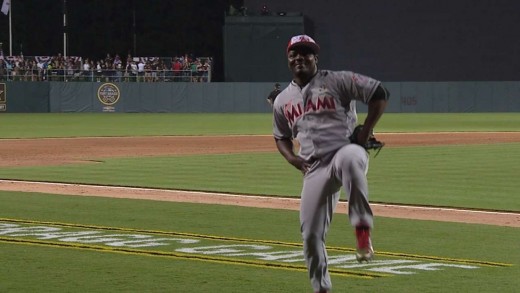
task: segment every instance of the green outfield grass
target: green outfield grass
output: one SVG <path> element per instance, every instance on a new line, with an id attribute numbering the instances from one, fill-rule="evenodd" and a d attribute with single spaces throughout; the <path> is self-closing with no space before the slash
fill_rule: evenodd
<path id="1" fill-rule="evenodd" d="M 503 144 L 392 148 L 383 149 L 377 157 L 372 156 L 370 170 L 368 175 L 371 189 L 371 200 L 377 202 L 426 205 L 516 211 L 520 211 L 520 203 L 515 195 L 520 184 L 510 176 L 504 176 L 504 170 L 508 170 L 509 174 L 520 174 L 520 143 Z M 161 157 L 107 159 L 91 164 L 82 163 L 69 165 L 7 168 L 0 169 L 0 178 L 36 181 L 46 181 L 158 188 L 222 192 L 243 194 L 276 195 L 298 197 L 301 186 L 301 173 L 288 164 L 276 153 L 248 153 L 228 155 L 201 155 Z"/>
<path id="2" fill-rule="evenodd" d="M 239 244 L 280 242 L 294 244 L 285 249 L 300 249 L 298 211 L 277 210 L 224 206 L 0 191 L 0 292 L 311 292 L 307 273 L 292 269 L 217 261 L 210 255 L 195 257 L 166 257 L 159 252 L 170 248 L 144 248 L 142 253 L 120 250 L 116 247 L 100 249 L 97 242 L 72 243 L 57 238 L 71 236 L 76 232 L 57 232 L 51 236 L 22 236 L 36 228 L 62 224 L 71 229 L 86 231 L 95 227 L 113 237 L 127 233 L 123 228 L 167 235 L 176 231 L 180 236 L 192 234 L 237 240 Z M 391 260 L 409 261 L 392 265 L 413 273 L 366 279 L 333 275 L 335 292 L 515 292 L 520 285 L 520 254 L 516 253 L 520 239 L 518 228 L 376 217 L 373 239 L 378 258 L 373 266 L 384 266 L 383 262 Z M 369 176 L 371 201 L 384 202 L 520 211 L 520 204 L 517 199 L 520 150 L 519 143 L 496 143 L 496 144 L 384 148 L 376 158 L 371 158 Z M 213 191 L 298 197 L 302 176 L 284 161 L 277 152 L 267 153 L 103 159 L 100 163 L 37 167 L 12 167 L 0 169 L 0 179 L 15 179 Z M 0 138 L 179 135 L 270 134 L 270 114 L 4 114 L 0 118 L 3 127 Z M 520 116 L 516 113 L 491 113 L 487 114 L 385 114 L 378 127 L 377 132 L 480 131 L 520 131 Z M 347 224 L 346 215 L 336 214 L 326 243 L 333 253 L 336 248 L 353 249 L 355 241 L 352 230 Z M 482 261 L 476 268 L 443 267 L 438 270 L 420 270 L 406 266 L 440 263 L 448 265 L 467 265 Z M 1 229 L 18 222 L 11 220 L 24 220 L 29 230 L 2 234 Z M 354 268 L 372 274 L 377 272 Z"/>
<path id="3" fill-rule="evenodd" d="M 162 135 L 199 135 L 232 134 L 271 134 L 271 114 L 216 114 L 138 113 L 63 113 L 23 114 L 1 113 L 0 118 L 0 124 L 4 126 L 0 134 L 0 138 L 58 137 L 97 136 L 139 136 Z M 520 115 L 516 113 L 492 113 L 406 114 L 387 113 L 383 117 L 376 130 L 380 132 L 465 131 L 520 131 Z M 364 114 L 359 114 L 359 121 L 364 120 Z"/>

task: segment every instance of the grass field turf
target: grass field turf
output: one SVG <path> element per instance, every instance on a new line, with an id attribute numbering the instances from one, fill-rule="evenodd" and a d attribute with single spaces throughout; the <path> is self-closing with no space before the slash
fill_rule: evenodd
<path id="1" fill-rule="evenodd" d="M 9 127 L 3 127 L 0 138 L 60 137 L 99 136 L 139 136 L 162 135 L 211 135 L 234 134 L 271 134 L 271 115 L 255 113 L 233 114 L 215 114 L 207 113 L 203 114 L 141 113 L 59 113 L 27 114 L 1 113 L 0 118 L 0 124 Z M 417 114 L 413 113 L 405 114 L 387 113 L 381 119 L 375 132 L 405 132 L 495 131 L 520 131 L 520 115 L 516 113 L 451 113 Z M 365 114 L 359 113 L 359 121 L 363 121 Z"/>
<path id="2" fill-rule="evenodd" d="M 377 202 L 473 208 L 512 211 L 520 211 L 520 204 L 514 195 L 517 191 L 520 184 L 509 176 L 504 176 L 504 169 L 511 174 L 520 174 L 520 143 L 501 144 L 454 146 L 387 148 L 370 161 L 371 167 L 368 175 L 371 191 L 371 200 Z M 299 193 L 301 176 L 277 154 L 273 153 L 260 154 L 249 153 L 225 155 L 200 155 L 142 158 L 127 158 L 107 159 L 101 164 L 78 164 L 54 166 L 5 168 L 0 170 L 0 178 L 39 181 L 57 181 L 62 182 L 191 190 L 225 192 L 243 194 L 277 195 L 298 197 Z"/>
<path id="3" fill-rule="evenodd" d="M 311 292 L 305 273 L 198 261 L 174 260 L 154 257 L 97 252 L 62 248 L 0 243 L 0 291 L 13 292 L 109 292 L 180 292 L 184 291 L 207 292 Z M 366 280 L 353 278 L 333 277 L 335 291 L 376 292 L 514 292 L 520 284 L 518 280 L 520 260 L 517 252 L 520 239 L 517 228 L 377 218 L 374 239 L 376 250 L 510 263 L 512 267 L 484 267 L 474 270 L 444 270 Z M 0 192 L 0 217 L 170 231 L 176 231 L 256 239 L 299 242 L 297 212 L 205 205 L 153 202 L 148 201 Z M 476 161 L 484 164 L 480 170 L 479 184 L 442 196 L 460 206 L 484 206 L 519 211 L 518 202 L 515 198 L 518 187 L 503 170 L 508 170 L 508 174 L 519 174 L 515 168 L 516 157 L 509 157 L 518 153 L 518 144 L 499 144 L 489 148 L 478 146 L 463 149 L 446 147 L 387 149 L 372 164 L 371 175 L 380 175 L 373 178 L 373 201 L 378 197 L 378 188 L 386 194 L 379 195 L 392 201 L 404 198 L 402 184 L 410 185 L 410 199 L 414 194 L 425 194 L 440 189 L 434 185 L 420 186 L 428 181 L 418 175 L 414 181 L 402 173 L 403 168 L 415 168 L 427 172 L 428 158 L 437 163 L 437 171 L 453 166 L 474 172 Z M 269 134 L 269 115 L 166 115 L 135 114 L 123 115 L 88 114 L 40 115 L 0 115 L 0 122 L 8 126 L 2 137 L 26 137 L 212 134 L 217 133 Z M 379 131 L 397 132 L 416 131 L 519 131 L 518 114 L 439 114 L 425 115 L 385 115 Z M 77 165 L 57 173 L 57 167 L 46 169 L 3 169 L 1 177 L 37 177 L 49 172 L 49 180 L 90 180 L 97 183 L 105 172 L 119 171 L 115 179 L 136 182 L 135 166 L 143 167 L 143 160 L 107 160 L 113 170 L 94 169 L 83 171 Z M 354 246 L 354 235 L 340 215 L 335 217 L 328 240 L 329 246 Z M 186 156 L 184 164 L 194 170 L 175 182 L 183 182 L 187 189 L 198 181 L 201 162 L 194 164 L 196 158 Z M 264 168 L 272 165 L 293 177 L 293 173 L 276 154 L 266 154 L 256 158 L 266 162 Z M 258 177 L 252 176 L 241 187 L 230 180 L 215 184 L 214 189 L 234 187 L 236 191 L 246 192 L 254 179 L 265 185 Z M 447 190 L 445 179 L 451 179 L 453 185 L 461 185 L 457 177 L 469 179 L 468 172 L 455 172 L 439 178 L 443 188 Z M 141 184 L 166 187 L 174 181 L 169 177 L 151 179 L 142 178 Z M 209 164 L 217 164 L 219 159 L 236 160 L 235 168 L 241 167 L 240 160 L 251 160 L 249 156 L 227 157 L 211 156 L 216 162 L 203 158 Z M 492 197 L 484 186 L 502 187 L 501 177 L 509 184 Z M 295 175 L 293 185 L 277 192 L 294 194 L 300 183 Z M 414 199 L 419 203 L 438 202 L 438 197 L 420 196 Z M 401 162 L 408 157 L 408 164 L 385 166 L 385 162 Z M 465 154 L 465 164 L 459 165 L 455 160 Z M 434 158 L 446 155 L 451 159 L 440 162 Z M 378 182 L 382 176 L 389 176 L 395 180 Z M 223 126 L 216 122 L 227 121 Z M 173 161 L 181 158 L 166 158 Z"/>
<path id="4" fill-rule="evenodd" d="M 76 292 L 80 287 L 83 292 L 181 292 L 185 291 L 212 292 L 223 290 L 230 292 L 309 292 L 306 275 L 302 272 L 249 267 L 200 261 L 192 261 L 126 254 L 122 254 L 63 248 L 1 243 L 2 265 L 0 269 L 0 288 L 4 292 Z M 96 198 L 24 193 L 0 192 L 0 199 L 3 204 L 2 216 L 8 218 L 102 226 L 193 233 L 238 238 L 282 241 L 299 243 L 297 211 L 289 211 L 180 203 L 170 203 L 139 200 Z M 496 292 L 497 287 L 502 292 L 514 292 L 520 283 L 515 277 L 519 272 L 520 256 L 515 253 L 519 239 L 518 229 L 493 226 L 377 218 L 374 240 L 378 251 L 462 259 L 468 259 L 513 264 L 513 267 L 481 267 L 473 270 L 447 269 L 436 271 L 419 272 L 413 275 L 399 275 L 368 280 L 355 278 L 333 276 L 334 287 L 340 292 L 351 290 L 355 291 L 398 292 Z M 328 239 L 328 246 L 354 247 L 354 235 L 348 226 L 344 215 L 336 215 Z"/>

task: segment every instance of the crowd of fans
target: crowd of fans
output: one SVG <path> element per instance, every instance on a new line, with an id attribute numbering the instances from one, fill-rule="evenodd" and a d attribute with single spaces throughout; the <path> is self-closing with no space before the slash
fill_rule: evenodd
<path id="1" fill-rule="evenodd" d="M 107 82 L 211 82 L 212 57 L 194 57 L 188 54 L 176 57 L 134 57 L 129 54 L 126 58 L 122 58 L 117 54 L 113 57 L 107 53 L 105 58 L 96 60 L 74 56 L 63 56 L 59 54 L 55 56 L 6 56 L 0 55 L 0 81 L 84 81 Z"/>

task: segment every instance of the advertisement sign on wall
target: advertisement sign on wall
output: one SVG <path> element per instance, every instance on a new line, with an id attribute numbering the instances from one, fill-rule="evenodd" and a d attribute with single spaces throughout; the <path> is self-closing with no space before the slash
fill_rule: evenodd
<path id="1" fill-rule="evenodd" d="M 104 105 L 102 111 L 105 112 L 115 112 L 115 108 L 114 105 L 119 101 L 120 97 L 120 91 L 118 87 L 114 84 L 112 83 L 104 83 L 99 87 L 97 92 L 97 96 L 100 102 Z"/>

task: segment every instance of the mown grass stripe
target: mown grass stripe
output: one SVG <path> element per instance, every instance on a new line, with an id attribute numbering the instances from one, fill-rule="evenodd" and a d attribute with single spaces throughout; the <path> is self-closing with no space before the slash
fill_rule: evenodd
<path id="1" fill-rule="evenodd" d="M 441 261 L 451 263 L 469 264 L 485 266 L 492 267 L 509 267 L 513 266 L 513 264 L 493 262 L 487 261 L 476 260 L 464 259 L 449 258 L 436 256 L 431 256 L 419 255 L 400 253 L 388 252 L 376 251 L 376 255 L 382 255 L 394 257 L 399 257 L 412 258 L 424 260 L 428 260 Z"/>
<path id="2" fill-rule="evenodd" d="M 150 230 L 101 226 L 80 224 L 53 222 L 4 218 L 0 218 L 0 221 L 8 222 L 45 225 L 63 227 L 80 228 L 84 228 L 96 230 L 112 231 L 133 232 L 156 235 L 179 236 L 210 240 L 215 240 L 231 242 L 268 244 L 289 247 L 293 247 L 302 248 L 302 243 L 295 243 L 271 240 L 265 240 L 241 238 L 227 237 L 212 235 L 205 235 L 192 233 Z M 493 267 L 510 267 L 514 265 L 510 264 L 479 260 L 461 259 L 422 255 L 394 252 L 376 251 L 376 255 L 380 255 L 390 257 L 400 257 L 409 259 L 441 261 L 450 263 L 469 264 Z M 332 246 L 326 248 L 330 251 L 347 252 L 355 252 L 354 248 Z"/>
<path id="3" fill-rule="evenodd" d="M 429 260 L 445 262 L 450 263 L 469 264 L 485 266 L 492 267 L 510 267 L 514 265 L 512 264 L 502 263 L 486 261 L 465 259 L 449 258 L 437 256 L 432 256 L 411 254 L 405 253 L 380 251 L 376 250 L 375 252 L 376 256 L 378 255 L 392 257 L 400 257 L 410 259 L 425 260 Z M 354 249 L 339 247 L 327 247 L 327 250 L 331 251 L 350 252 Z"/>
<path id="4" fill-rule="evenodd" d="M 233 259 L 221 257 L 213 257 L 198 255 L 194 255 L 174 252 L 170 252 L 147 250 L 142 250 L 123 248 L 111 248 L 103 246 L 54 242 L 4 237 L 0 237 L 0 242 L 50 247 L 59 248 L 64 248 L 95 251 L 102 252 L 108 252 L 126 254 L 174 258 L 176 259 L 193 260 L 203 261 L 224 264 L 240 265 L 264 268 L 280 269 L 292 271 L 307 272 L 306 266 L 291 265 L 276 263 L 263 262 L 240 259 Z M 387 274 L 372 273 L 352 271 L 347 270 L 331 269 L 330 271 L 331 275 L 346 277 L 353 277 L 367 279 L 391 276 Z"/>
<path id="5" fill-rule="evenodd" d="M 78 224 L 55 222 L 42 221 L 13 219 L 5 218 L 0 218 L 0 221 L 17 223 L 32 224 L 46 225 L 59 227 L 78 228 L 84 228 L 96 230 L 109 231 L 134 232 L 156 235 L 175 236 L 181 236 L 209 240 L 215 240 L 233 242 L 258 243 L 267 244 L 274 244 L 282 246 L 295 247 L 302 247 L 302 244 L 269 240 L 263 240 L 242 238 L 226 237 L 214 235 L 205 235 L 192 233 L 167 231 L 149 230 L 130 228 L 111 227 L 92 225 Z"/>

